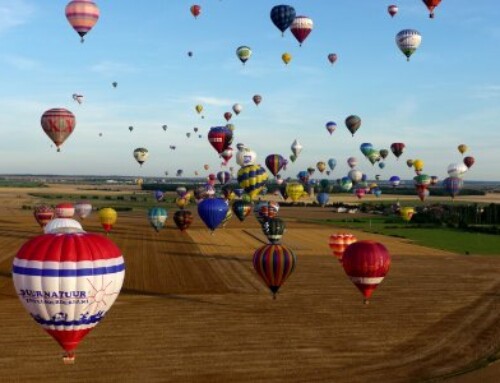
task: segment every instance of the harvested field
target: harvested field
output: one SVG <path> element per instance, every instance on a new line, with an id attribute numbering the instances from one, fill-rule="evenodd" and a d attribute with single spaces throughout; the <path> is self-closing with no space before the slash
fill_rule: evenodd
<path id="1" fill-rule="evenodd" d="M 484 360 L 497 352 L 500 346 L 500 257 L 461 256 L 416 245 L 396 238 L 353 232 L 360 239 L 372 238 L 386 244 L 393 258 L 391 272 L 374 294 L 370 305 L 363 305 L 361 295 L 346 277 L 338 262 L 331 257 L 327 242 L 332 229 L 314 224 L 296 222 L 297 217 L 329 217 L 328 209 L 281 208 L 280 215 L 289 223 L 283 242 L 297 253 L 297 268 L 274 301 L 252 269 L 252 252 L 266 240 L 252 216 L 242 224 L 235 218 L 212 236 L 197 217 L 191 229 L 185 233 L 175 230 L 170 217 L 167 230 L 155 234 L 141 212 L 121 213 L 111 237 L 123 251 L 127 267 L 124 289 L 108 316 L 78 347 L 76 365 L 63 366 L 59 346 L 39 328 L 24 310 L 14 293 L 9 273 L 13 256 L 24 241 L 40 232 L 30 213 L 7 204 L 0 209 L 0 320 L 2 324 L 2 347 L 0 351 L 0 373 L 4 382 L 50 381 L 103 382 L 370 382 L 376 380 L 384 382 L 442 381 L 446 376 L 485 365 Z M 500 373 L 498 363 L 488 368 L 452 378 L 455 382 L 495 382 Z M 95 214 L 82 223 L 88 231 L 101 231 Z M 0 198 L 8 200 L 3 192 Z"/>

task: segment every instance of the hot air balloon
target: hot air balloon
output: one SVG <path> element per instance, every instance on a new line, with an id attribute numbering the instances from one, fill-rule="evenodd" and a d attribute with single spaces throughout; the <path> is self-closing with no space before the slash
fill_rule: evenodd
<path id="1" fill-rule="evenodd" d="M 303 146 L 299 143 L 297 139 L 295 139 L 291 146 L 291 150 L 295 157 L 299 157 L 298 156 L 301 152 L 303 148 Z"/>
<path id="2" fill-rule="evenodd" d="M 67 5 L 65 11 L 66 18 L 75 31 L 80 35 L 82 44 L 84 41 L 84 37 L 96 24 L 99 18 L 99 9 L 95 3 L 91 0 L 72 0 Z"/>
<path id="3" fill-rule="evenodd" d="M 226 121 L 229 121 L 232 117 L 232 113 L 230 112 L 225 112 L 224 115 L 224 119 L 225 117 Z"/>
<path id="4" fill-rule="evenodd" d="M 232 209 L 233 212 L 240 221 L 243 222 L 247 216 L 251 213 L 253 205 L 248 201 L 238 200 L 233 202 Z"/>
<path id="5" fill-rule="evenodd" d="M 157 232 L 158 232 L 165 227 L 165 223 L 168 216 L 166 209 L 165 209 L 161 207 L 154 207 L 148 210 L 148 219 L 151 225 L 155 230 Z"/>
<path id="6" fill-rule="evenodd" d="M 233 149 L 230 147 L 226 148 L 220 155 L 224 160 L 223 165 L 227 165 L 229 161 L 233 156 Z"/>
<path id="7" fill-rule="evenodd" d="M 55 206 L 55 216 L 58 218 L 71 218 L 73 217 L 75 212 L 75 208 L 73 204 L 71 203 L 61 203 Z"/>
<path id="8" fill-rule="evenodd" d="M 337 60 L 338 58 L 337 54 L 333 53 L 329 53 L 327 57 L 329 62 L 333 65 Z"/>
<path id="9" fill-rule="evenodd" d="M 332 254 L 337 258 L 340 263 L 342 263 L 342 259 L 346 248 L 353 243 L 357 242 L 357 238 L 353 235 L 349 233 L 335 233 L 330 236 L 329 242 L 329 246 L 332 251 Z"/>
<path id="10" fill-rule="evenodd" d="M 434 18 L 434 9 L 440 4 L 441 0 L 423 0 L 424 4 L 425 4 L 429 11 L 429 16 L 430 18 Z"/>
<path id="11" fill-rule="evenodd" d="M 437 176 L 431 176 L 431 185 L 436 185 L 438 183 L 439 179 Z"/>
<path id="12" fill-rule="evenodd" d="M 270 17 L 273 23 L 282 33 L 283 36 L 287 28 L 288 29 L 295 19 L 296 15 L 295 9 L 291 6 L 287 5 L 277 5 L 272 8 L 270 13 Z"/>
<path id="13" fill-rule="evenodd" d="M 419 32 L 415 30 L 411 29 L 406 29 L 399 32 L 396 36 L 396 42 L 398 47 L 407 58 L 407 61 L 410 61 L 410 56 L 417 50 L 421 43 L 422 38 Z"/>
<path id="14" fill-rule="evenodd" d="M 187 131 L 186 136 L 188 139 L 191 135 L 191 133 L 189 132 L 188 133 Z"/>
<path id="15" fill-rule="evenodd" d="M 370 143 L 362 143 L 360 147 L 360 151 L 364 154 L 362 155 L 368 156 L 368 155 L 373 149 L 373 145 Z"/>
<path id="16" fill-rule="evenodd" d="M 261 192 L 268 178 L 267 172 L 265 170 L 261 165 L 255 164 L 242 167 L 238 172 L 237 177 L 238 182 L 241 188 L 243 188 L 248 195 L 253 199 Z"/>
<path id="17" fill-rule="evenodd" d="M 212 127 L 208 134 L 208 139 L 210 143 L 219 154 L 223 152 L 229 147 L 231 143 L 233 138 L 233 134 L 231 130 L 230 130 L 225 127 L 220 126 L 216 127 Z"/>
<path id="18" fill-rule="evenodd" d="M 230 181 L 231 177 L 230 173 L 227 171 L 221 171 L 217 173 L 217 178 L 222 185 L 224 185 L 228 183 Z"/>
<path id="19" fill-rule="evenodd" d="M 184 171 L 182 169 L 178 169 L 176 173 L 176 177 L 182 177 Z"/>
<path id="20" fill-rule="evenodd" d="M 386 149 L 382 149 L 378 152 L 380 153 L 380 157 L 385 160 L 389 154 L 389 151 Z"/>
<path id="21" fill-rule="evenodd" d="M 166 131 L 168 127 L 167 125 L 163 125 L 162 128 L 165 132 Z"/>
<path id="22" fill-rule="evenodd" d="M 400 184 L 400 177 L 396 176 L 391 176 L 389 180 L 389 181 L 394 189 L 396 187 Z"/>
<path id="23" fill-rule="evenodd" d="M 262 99 L 262 96 L 258 95 L 254 95 L 252 98 L 252 99 L 256 106 L 257 106 L 261 103 Z"/>
<path id="24" fill-rule="evenodd" d="M 99 216 L 100 222 L 107 235 L 108 235 L 111 230 L 116 222 L 117 220 L 117 212 L 112 208 L 101 208 L 99 211 Z"/>
<path id="25" fill-rule="evenodd" d="M 415 212 L 414 208 L 412 207 L 404 207 L 400 209 L 400 215 L 402 219 L 406 222 L 412 221 L 411 220 Z"/>
<path id="26" fill-rule="evenodd" d="M 296 263 L 296 256 L 292 250 L 282 245 L 267 244 L 261 247 L 256 250 L 253 257 L 253 261 L 254 269 L 271 291 L 273 295 L 273 299 L 275 299 L 279 289 L 287 279 L 294 271 Z"/>
<path id="27" fill-rule="evenodd" d="M 254 165 L 257 156 L 255 152 L 249 148 L 245 147 L 237 153 L 236 158 L 236 163 L 242 167 L 250 165 Z"/>
<path id="28" fill-rule="evenodd" d="M 352 116 L 347 117 L 345 121 L 346 126 L 352 135 L 353 136 L 360 127 L 361 125 L 361 118 L 355 115 L 350 115 Z"/>
<path id="29" fill-rule="evenodd" d="M 44 234 L 71 233 L 79 233 L 84 232 L 83 228 L 82 228 L 81 224 L 73 219 L 67 218 L 56 218 L 47 223 L 47 224 L 44 228 Z"/>
<path id="30" fill-rule="evenodd" d="M 265 162 L 267 167 L 272 174 L 276 177 L 281 170 L 283 168 L 285 159 L 280 155 L 278 154 L 271 154 L 266 157 Z"/>
<path id="31" fill-rule="evenodd" d="M 200 217 L 205 224 L 213 233 L 215 229 L 219 226 L 226 216 L 227 212 L 229 208 L 225 200 L 220 198 L 208 198 L 201 201 L 198 205 L 198 213 Z"/>
<path id="32" fill-rule="evenodd" d="M 409 158 L 406 162 L 406 163 L 409 168 L 413 167 L 414 160 L 410 159 Z"/>
<path id="33" fill-rule="evenodd" d="M 423 170 L 424 166 L 424 162 L 422 160 L 418 159 L 417 159 L 413 161 L 413 166 L 416 172 L 421 172 Z"/>
<path id="34" fill-rule="evenodd" d="M 200 114 L 203 110 L 203 106 L 199 104 L 195 106 L 195 109 L 198 114 Z"/>
<path id="35" fill-rule="evenodd" d="M 282 61 L 287 65 L 288 65 L 290 61 L 291 63 L 292 57 L 293 56 L 289 53 L 285 52 L 286 53 L 283 53 L 281 57 L 282 57 Z"/>
<path id="36" fill-rule="evenodd" d="M 467 145 L 463 144 L 459 144 L 457 148 L 460 153 L 461 154 L 463 155 L 468 149 Z"/>
<path id="37" fill-rule="evenodd" d="M 77 102 L 79 105 L 82 104 L 84 96 L 80 94 L 74 93 L 72 96 L 73 100 Z"/>
<path id="38" fill-rule="evenodd" d="M 339 186 L 343 191 L 347 192 L 352 188 L 353 184 L 352 180 L 348 177 L 342 177 L 340 180 Z"/>
<path id="39" fill-rule="evenodd" d="M 392 18 L 393 17 L 398 13 L 398 6 L 394 5 L 389 5 L 388 8 L 388 12 Z"/>
<path id="40" fill-rule="evenodd" d="M 80 232 L 67 234 L 44 234 L 31 239 L 20 248 L 13 262 L 12 275 L 16 292 L 23 305 L 37 323 L 65 349 L 63 360 L 66 364 L 74 363 L 76 348 L 80 342 L 105 316 L 118 296 L 123 283 L 125 266 L 121 251 L 113 242 L 101 235 Z"/>
<path id="41" fill-rule="evenodd" d="M 405 144 L 403 143 L 393 143 L 390 148 L 391 148 L 392 153 L 396 156 L 397 160 L 401 156 L 405 148 Z"/>
<path id="42" fill-rule="evenodd" d="M 267 238 L 271 244 L 276 244 L 280 243 L 283 235 L 286 230 L 286 224 L 282 219 L 277 217 L 273 217 L 265 221 L 262 225 L 262 229 L 264 234 Z"/>
<path id="43" fill-rule="evenodd" d="M 313 20 L 305 16 L 297 16 L 294 20 L 290 26 L 290 29 L 292 33 L 301 46 L 302 44 L 309 35 L 313 28 Z"/>
<path id="44" fill-rule="evenodd" d="M 39 225 L 43 228 L 54 218 L 55 214 L 55 212 L 53 208 L 47 205 L 39 205 L 34 207 L 34 215 L 35 219 Z"/>
<path id="45" fill-rule="evenodd" d="M 117 88 L 118 83 L 116 82 L 112 82 L 112 86 L 115 88 Z"/>
<path id="46" fill-rule="evenodd" d="M 331 157 L 328 161 L 328 165 L 331 171 L 333 171 L 335 168 L 337 163 L 336 159 L 332 158 Z"/>
<path id="47" fill-rule="evenodd" d="M 351 181 L 355 184 L 361 181 L 362 181 L 363 175 L 363 174 L 361 171 L 354 169 L 350 171 L 349 170 L 348 176 Z"/>
<path id="48" fill-rule="evenodd" d="M 130 132 L 132 132 L 134 128 L 133 126 L 129 126 L 129 128 L 128 128 Z"/>
<path id="49" fill-rule="evenodd" d="M 59 153 L 60 147 L 70 135 L 71 135 L 75 128 L 76 122 L 75 116 L 68 110 L 61 108 L 56 108 L 45 111 L 41 118 L 41 125 L 45 133 L 46 133 L 56 146 Z"/>
<path id="50" fill-rule="evenodd" d="M 458 195 L 460 191 L 463 186 L 463 179 L 459 177 L 449 177 L 444 180 L 443 181 L 443 187 L 444 189 L 452 198 L 453 199 Z"/>
<path id="51" fill-rule="evenodd" d="M 367 155 L 368 156 L 366 156 L 372 165 L 374 165 L 378 160 L 379 162 L 381 157 L 379 151 L 374 149 L 371 149 Z"/>
<path id="52" fill-rule="evenodd" d="M 316 195 L 316 197 L 317 201 L 320 206 L 325 207 L 329 200 L 329 193 L 325 192 L 321 192 Z"/>
<path id="53" fill-rule="evenodd" d="M 319 170 L 321 174 L 322 173 L 325 171 L 326 167 L 326 163 L 324 161 L 320 161 L 318 162 L 317 162 L 316 166 L 318 170 Z"/>
<path id="54" fill-rule="evenodd" d="M 289 156 L 289 158 L 293 164 L 296 160 L 297 158 L 297 156 L 296 156 L 293 154 Z"/>
<path id="55" fill-rule="evenodd" d="M 330 133 L 330 136 L 335 130 L 337 126 L 337 124 L 335 122 L 331 121 L 326 123 L 326 127 L 327 131 Z"/>
<path id="56" fill-rule="evenodd" d="M 142 164 L 148 159 L 149 155 L 149 153 L 147 149 L 143 148 L 136 148 L 133 153 L 133 155 L 135 159 L 140 165 L 142 168 Z"/>
<path id="57" fill-rule="evenodd" d="M 298 183 L 288 183 L 286 186 L 286 194 L 291 198 L 294 203 L 296 202 L 303 196 L 304 192 L 304 187 L 302 184 Z"/>
<path id="58" fill-rule="evenodd" d="M 238 103 L 237 103 L 232 106 L 232 108 L 233 110 L 236 115 L 239 115 L 243 109 L 242 105 Z"/>
<path id="59" fill-rule="evenodd" d="M 277 216 L 279 211 L 279 203 L 272 201 L 261 201 L 255 205 L 254 209 L 254 213 L 256 218 L 261 225 L 268 220 Z"/>
<path id="60" fill-rule="evenodd" d="M 247 46 L 241 46 L 237 48 L 236 53 L 236 54 L 239 59 L 243 64 L 243 65 L 248 61 L 252 54 L 252 50 Z"/>
<path id="61" fill-rule="evenodd" d="M 463 161 L 467 168 L 471 168 L 475 162 L 475 161 L 474 157 L 470 156 L 466 156 Z"/>
<path id="62" fill-rule="evenodd" d="M 362 293 L 364 297 L 364 303 L 368 304 L 371 296 L 373 292 L 382 281 L 389 271 L 391 262 L 390 255 L 385 246 L 380 243 L 373 241 L 357 241 L 347 247 L 343 255 L 342 264 L 345 272 L 350 279 Z"/>
<path id="63" fill-rule="evenodd" d="M 91 203 L 87 201 L 79 201 L 74 205 L 74 209 L 77 216 L 82 220 L 88 217 L 91 213 L 93 208 Z"/>
<path id="64" fill-rule="evenodd" d="M 187 230 L 190 226 L 194 218 L 192 213 L 190 211 L 186 210 L 180 210 L 175 212 L 173 218 L 174 222 L 180 231 L 184 231 Z"/>
<path id="65" fill-rule="evenodd" d="M 366 192 L 365 188 L 363 188 L 359 187 L 361 188 L 356 188 L 355 191 L 355 195 L 356 195 L 358 199 L 360 199 L 365 196 Z"/>
<path id="66" fill-rule="evenodd" d="M 201 6 L 199 5 L 192 5 L 190 8 L 191 15 L 192 14 L 195 18 L 195 19 L 200 15 L 201 11 Z"/>

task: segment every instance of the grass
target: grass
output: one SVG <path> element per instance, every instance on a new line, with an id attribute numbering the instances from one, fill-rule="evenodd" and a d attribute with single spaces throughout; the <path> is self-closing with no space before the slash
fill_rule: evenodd
<path id="1" fill-rule="evenodd" d="M 353 229 L 411 240 L 420 245 L 462 254 L 500 255 L 500 236 L 480 233 L 475 233 L 467 232 L 456 229 L 433 227 L 420 228 L 410 224 L 400 223 L 386 223 L 387 218 L 379 217 L 370 218 L 356 219 L 355 221 L 337 220 L 315 220 L 315 222 L 334 225 L 340 227 Z"/>

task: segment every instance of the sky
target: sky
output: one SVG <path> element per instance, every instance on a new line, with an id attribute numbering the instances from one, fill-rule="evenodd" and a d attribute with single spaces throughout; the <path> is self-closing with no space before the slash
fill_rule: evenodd
<path id="1" fill-rule="evenodd" d="M 3 156 L 0 173 L 99 175 L 126 175 L 158 178 L 182 168 L 187 176 L 207 174 L 202 165 L 209 164 L 211 173 L 221 170 L 221 160 L 206 138 L 210 127 L 227 124 L 222 115 L 238 102 L 245 109 L 230 121 L 235 125 L 233 148 L 239 141 L 256 152 L 261 165 L 269 153 L 290 156 L 292 142 L 297 138 L 304 148 L 295 163 L 290 163 L 283 177 L 293 176 L 320 161 L 336 158 L 338 164 L 330 177 L 341 178 L 348 172 L 347 157 L 358 157 L 358 168 L 372 178 L 379 173 L 384 180 L 395 174 L 407 180 L 415 175 L 406 165 L 406 159 L 422 159 L 425 163 L 424 173 L 445 178 L 448 164 L 463 161 L 456 146 L 466 143 L 476 163 L 465 176 L 465 180 L 499 180 L 500 113 L 500 1 L 443 0 L 431 20 L 421 0 L 398 0 L 399 13 L 392 19 L 386 11 L 390 2 L 378 0 L 315 0 L 288 1 L 298 14 L 312 18 L 315 27 L 301 48 L 289 30 L 283 38 L 270 19 L 270 9 L 279 3 L 266 0 L 200 0 L 202 14 L 196 19 L 190 14 L 191 1 L 169 0 L 97 0 L 101 17 L 83 44 L 64 16 L 67 0 L 0 0 L 0 149 Z M 74 113 L 78 124 L 58 154 L 39 124 L 44 110 L 57 107 L 67 108 Z M 383 170 L 371 165 L 358 148 L 367 141 L 378 149 L 388 149 L 393 142 L 405 142 L 407 148 L 399 161 L 390 153 Z M 408 63 L 395 44 L 395 34 L 406 28 L 416 29 L 422 34 L 422 44 Z M 352 113 L 361 117 L 363 124 L 353 138 L 343 122 Z M 131 155 L 136 147 L 147 147 L 151 156 L 141 168 Z M 254 53 L 244 67 L 234 53 L 240 45 L 249 45 Z M 339 126 L 331 136 L 324 126 L 332 120 Z M 287 67 L 281 60 L 282 53 L 288 52 L 294 57 Z M 252 101 L 253 94 L 261 94 L 264 100 L 257 108 Z M 85 95 L 81 106 L 71 98 L 75 92 Z M 336 53 L 339 59 L 333 66 L 327 60 L 328 53 Z M 204 105 L 203 120 L 194 110 L 196 104 Z M 192 130 L 196 126 L 204 137 L 200 139 Z M 229 165 L 238 170 L 234 156 Z"/>

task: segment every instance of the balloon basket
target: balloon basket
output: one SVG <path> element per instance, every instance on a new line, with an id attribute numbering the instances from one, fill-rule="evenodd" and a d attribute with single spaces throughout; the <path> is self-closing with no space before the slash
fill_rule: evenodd
<path id="1" fill-rule="evenodd" d="M 63 363 L 66 365 L 73 365 L 75 362 L 75 354 L 73 353 L 66 353 L 65 355 L 64 353 L 62 360 L 63 358 Z"/>

